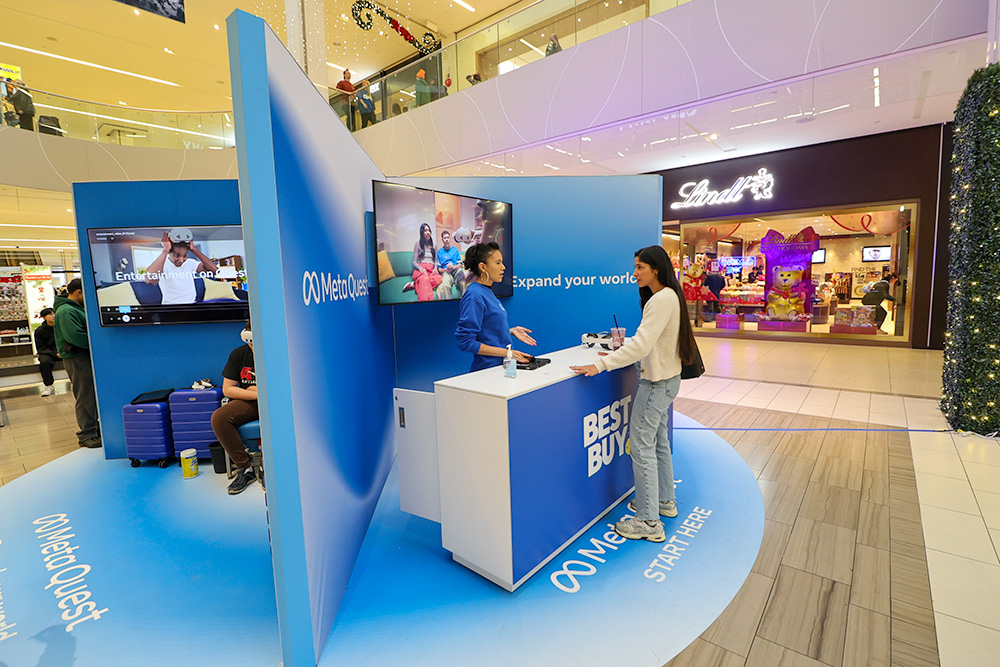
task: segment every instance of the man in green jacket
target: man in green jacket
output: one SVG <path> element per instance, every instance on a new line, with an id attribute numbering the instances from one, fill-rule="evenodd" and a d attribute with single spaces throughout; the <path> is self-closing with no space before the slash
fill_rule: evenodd
<path id="1" fill-rule="evenodd" d="M 81 279 L 76 278 L 67 285 L 67 297 L 56 297 L 54 301 L 55 312 L 54 331 L 57 350 L 61 356 L 70 379 L 75 399 L 75 409 L 77 422 L 80 429 L 78 436 L 80 446 L 90 448 L 98 448 L 102 446 L 99 427 L 95 385 L 91 362 Z"/>

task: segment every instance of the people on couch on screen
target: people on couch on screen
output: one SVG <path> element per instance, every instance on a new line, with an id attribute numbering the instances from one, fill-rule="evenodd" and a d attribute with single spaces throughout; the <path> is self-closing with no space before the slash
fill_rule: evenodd
<path id="1" fill-rule="evenodd" d="M 229 401 L 213 412 L 211 420 L 213 430 L 216 437 L 229 456 L 237 472 L 228 489 L 230 495 L 239 494 L 258 478 L 252 466 L 251 458 L 238 432 L 240 426 L 259 418 L 251 323 L 248 319 L 240 338 L 246 343 L 238 347 L 231 352 L 222 373 L 224 379 L 222 388 L 223 394 Z"/>
<path id="2" fill-rule="evenodd" d="M 452 285 L 458 286 L 460 296 L 464 295 L 466 287 L 466 271 L 462 263 L 461 253 L 457 247 L 451 245 L 451 233 L 447 230 L 441 231 L 442 248 L 437 250 L 437 265 L 442 277 L 442 282 L 438 290 L 438 299 L 452 299 Z"/>
<path id="3" fill-rule="evenodd" d="M 437 255 L 433 239 L 433 231 L 429 223 L 423 223 L 420 227 L 419 237 L 414 247 L 413 258 L 413 265 L 414 269 L 412 277 L 418 301 L 428 301 L 433 299 L 434 291 L 442 282 L 443 278 L 437 267 Z"/>
<path id="4" fill-rule="evenodd" d="M 459 318 L 456 328 L 458 347 L 464 352 L 474 354 L 470 372 L 501 365 L 512 342 L 512 336 L 531 346 L 538 344 L 531 335 L 532 331 L 522 326 L 509 327 L 506 311 L 492 290 L 491 285 L 502 280 L 505 270 L 502 254 L 496 242 L 475 244 L 466 250 L 464 265 L 477 278 L 468 285 L 460 303 Z M 533 357 L 514 349 L 511 354 L 520 362 L 529 362 Z"/>
<path id="5" fill-rule="evenodd" d="M 161 254 L 149 265 L 144 275 L 146 283 L 159 286 L 162 297 L 161 304 L 190 304 L 195 303 L 197 296 L 195 277 L 203 273 L 209 273 L 214 277 L 219 270 L 214 262 L 200 251 L 192 238 L 189 230 L 179 229 L 164 233 L 161 240 L 163 247 Z"/>

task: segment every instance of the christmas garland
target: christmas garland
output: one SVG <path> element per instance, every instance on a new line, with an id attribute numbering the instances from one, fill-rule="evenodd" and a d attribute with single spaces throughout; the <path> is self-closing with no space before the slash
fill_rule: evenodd
<path id="1" fill-rule="evenodd" d="M 1000 247 L 997 242 L 1000 216 L 1000 194 L 997 186 L 1000 179 L 1000 65 L 994 64 L 974 72 L 956 109 L 954 132 L 954 152 L 952 156 L 951 225 L 949 244 L 949 293 L 944 351 L 942 411 L 953 428 L 986 434 L 996 432 L 1000 423 L 1000 265 Z"/>
<path id="2" fill-rule="evenodd" d="M 357 25 L 364 30 L 371 30 L 374 23 L 373 13 L 377 14 L 388 22 L 390 26 L 412 46 L 425 55 L 439 49 L 441 44 L 432 33 L 426 32 L 419 41 L 394 18 L 389 15 L 386 11 L 370 0 L 357 0 L 352 7 L 352 15 Z"/>

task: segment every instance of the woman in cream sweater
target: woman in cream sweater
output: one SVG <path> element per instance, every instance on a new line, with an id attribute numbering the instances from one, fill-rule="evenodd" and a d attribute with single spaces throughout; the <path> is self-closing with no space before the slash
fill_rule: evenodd
<path id="1" fill-rule="evenodd" d="M 619 349 L 601 358 L 594 365 L 571 367 L 574 372 L 588 376 L 640 362 L 640 378 L 630 428 L 630 445 L 635 481 L 635 500 L 628 504 L 636 516 L 614 524 L 616 532 L 623 537 L 661 542 L 665 540 L 665 532 L 659 516 L 676 517 L 677 513 L 669 438 L 667 428 L 669 407 L 679 391 L 682 363 L 693 363 L 696 349 L 684 295 L 666 251 L 660 246 L 650 246 L 635 253 L 633 274 L 639 288 L 642 318 L 636 333 Z"/>

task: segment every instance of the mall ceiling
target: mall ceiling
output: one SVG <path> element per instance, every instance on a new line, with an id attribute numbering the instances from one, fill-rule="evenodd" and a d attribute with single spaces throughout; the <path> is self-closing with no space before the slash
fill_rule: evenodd
<path id="1" fill-rule="evenodd" d="M 111 0 L 43 0 L 39 2 L 0 0 L 0 63 L 19 66 L 28 87 L 82 100 L 149 109 L 196 111 L 219 111 L 232 109 L 225 19 L 236 8 L 264 17 L 282 40 L 285 36 L 284 0 L 187 0 L 185 24 Z M 356 80 L 415 54 L 415 50 L 378 17 L 372 31 L 364 31 L 353 21 L 351 9 L 354 0 L 313 0 L 325 8 L 327 61 L 352 70 Z M 454 40 L 455 34 L 511 6 L 511 0 L 462 0 L 476 10 L 472 12 L 451 0 L 389 0 L 378 3 L 419 39 L 430 24 L 436 25 L 438 37 L 447 43 Z M 341 70 L 328 65 L 329 83 L 333 85 L 342 78 Z M 110 71 L 66 59 L 98 65 L 125 73 Z M 63 56 L 63 60 L 41 54 Z"/>

